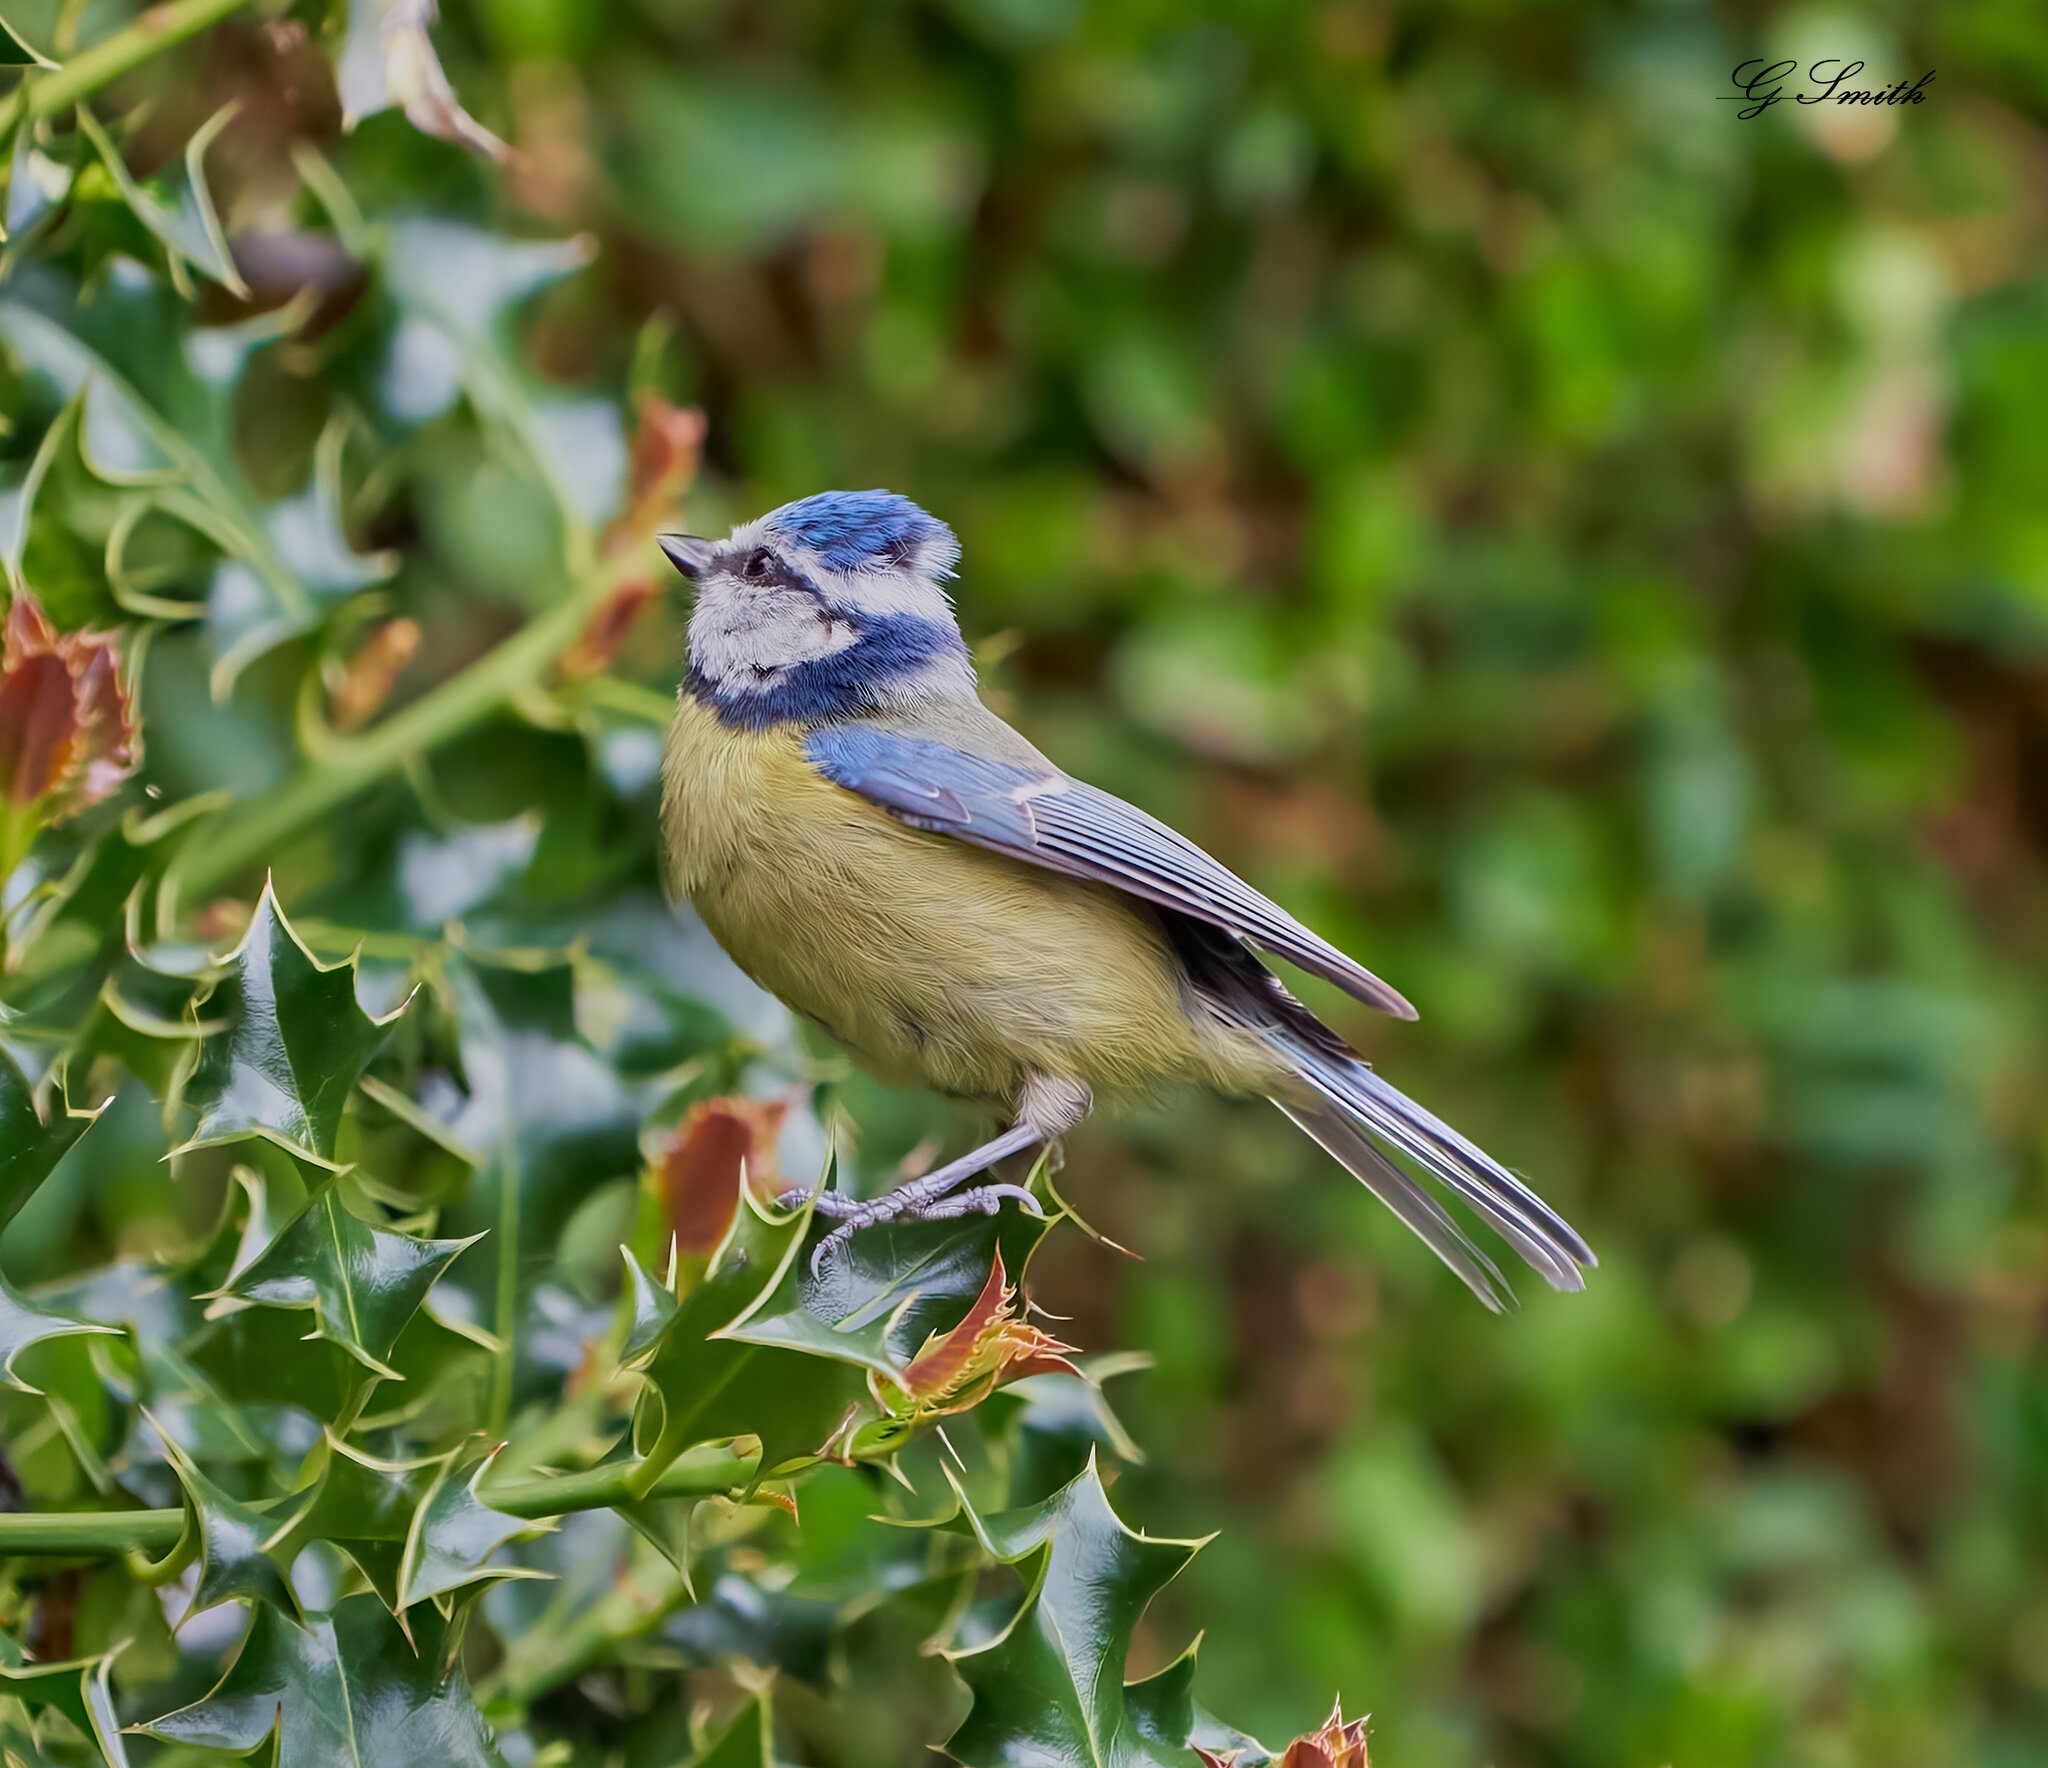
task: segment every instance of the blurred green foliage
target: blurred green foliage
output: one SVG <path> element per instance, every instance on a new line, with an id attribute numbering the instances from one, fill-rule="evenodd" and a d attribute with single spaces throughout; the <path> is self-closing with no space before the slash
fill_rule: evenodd
<path id="1" fill-rule="evenodd" d="M 452 0 L 439 38 L 457 88 L 521 156 L 502 172 L 381 114 L 343 139 L 325 55 L 287 23 L 231 22 L 131 83 L 153 103 L 130 154 L 174 190 L 184 142 L 235 100 L 205 163 L 257 310 L 314 289 L 312 339 L 258 358 L 220 433 L 248 478 L 227 495 L 280 548 L 315 535 L 318 438 L 340 411 L 400 449 L 402 497 L 354 487 L 383 526 L 294 561 L 321 594 L 352 597 L 382 572 L 428 634 L 401 701 L 558 596 L 579 567 L 554 510 L 600 510 L 624 463 L 615 387 L 630 381 L 706 410 L 708 464 L 688 511 L 703 532 L 823 486 L 889 484 L 959 529 L 962 616 L 1001 708 L 1061 762 L 1174 821 L 1408 993 L 1423 1023 L 1385 1028 L 1309 991 L 1399 1082 L 1542 1185 L 1602 1255 L 1589 1289 L 1498 1321 L 1271 1115 L 1204 1102 L 1074 1138 L 1061 1188 L 1140 1264 L 1071 1234 L 1048 1243 L 1033 1280 L 1076 1343 L 1156 1358 L 1118 1397 L 1147 1459 L 1118 1483 L 1118 1509 L 1164 1535 L 1222 1534 L 1153 1605 L 1132 1670 L 1158 1669 L 1202 1626 L 1204 1700 L 1262 1735 L 1298 1731 L 1341 1687 L 1391 1768 L 2036 1764 L 2048 1746 L 2048 1115 L 2042 1104 L 2048 889 L 2048 308 L 2041 216 L 2048 38 L 2014 6 L 1392 5 L 946 0 L 868 5 Z M 704 960 L 652 905 L 648 703 L 613 696 L 564 730 L 495 723 L 434 766 L 430 815 L 350 804 L 271 854 L 293 908 L 403 942 L 454 919 L 566 941 L 591 895 L 631 881 L 645 906 L 602 923 L 616 963 L 659 941 Z M 172 798 L 285 777 L 303 644 L 353 650 L 350 619 L 220 595 L 203 623 L 160 634 L 144 671 L 149 783 Z M 113 1160 L 23 1217 L 4 1243 L 14 1273 L 162 1233 L 162 1183 Z M 843 1726 L 799 1728 L 820 1762 L 898 1763 L 941 1733 L 932 1685 L 877 1649 L 853 1653 Z M 1863 56 L 1884 80 L 1937 70 L 1921 106 L 1735 117 L 1728 70 L 1752 56 Z M 850 1077 L 836 1086 L 869 1174 L 956 1121 Z M 115 205 L 67 220 L 108 304 L 128 299 L 116 254 L 172 251 L 205 276 L 206 229 L 152 242 Z M 541 468 L 439 413 L 505 376 L 543 413 Z M 563 1138 L 588 1179 L 623 1170 L 636 1120 L 632 1062 Z M 102 611 L 98 558 L 53 539 L 29 572 L 66 624 Z M 614 674 L 663 695 L 679 669 L 675 612 L 644 615 Z M 324 243 L 365 219 L 402 240 L 367 296 Z M 586 236 L 585 269 L 542 288 L 496 240 Z M 448 356 L 515 297 L 528 318 L 517 356 Z M 19 365 L 0 368 L 15 473 L 36 441 Z M 861 1499 L 826 1495 L 803 1510 L 824 1559 Z M 680 1037 L 644 999 L 626 999 L 618 1039 Z M 201 372 L 172 427 L 209 448 Z M 41 47 L 61 7 L 27 4 L 7 20 Z M 153 1133 L 124 1096 L 98 1140 Z M 150 564 L 173 587 L 191 561 L 167 533 Z M 133 318 L 111 340 L 147 360 L 153 334 Z"/>

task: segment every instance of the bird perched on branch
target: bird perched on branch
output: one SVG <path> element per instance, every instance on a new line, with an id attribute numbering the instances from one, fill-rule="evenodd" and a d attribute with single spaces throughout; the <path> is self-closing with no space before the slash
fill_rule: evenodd
<path id="1" fill-rule="evenodd" d="M 1578 1234 L 1517 1177 L 1384 1080 L 1290 994 L 1254 952 L 1278 957 L 1403 1020 L 1415 1015 L 1404 998 L 1159 820 L 1063 772 L 983 705 L 946 588 L 960 552 L 950 529 L 903 496 L 876 491 L 819 493 L 741 525 L 722 541 L 666 535 L 662 549 L 695 588 L 686 679 L 664 759 L 664 823 L 674 879 L 739 966 L 889 1084 L 921 1086 L 992 1109 L 1002 1127 L 989 1142 L 871 1202 L 824 1194 L 817 1207 L 837 1224 L 814 1253 L 814 1267 L 851 1233 L 876 1221 L 960 1217 L 1030 1193 L 986 1177 L 1003 1158 L 1053 1142 L 1087 1116 L 1095 1098 L 1189 1082 L 1274 1103 L 1385 1202 L 1492 1308 L 1508 1299 L 1498 1268 L 1396 1156 L 1448 1187 L 1556 1289 L 1578 1290 L 1594 1258 Z"/>

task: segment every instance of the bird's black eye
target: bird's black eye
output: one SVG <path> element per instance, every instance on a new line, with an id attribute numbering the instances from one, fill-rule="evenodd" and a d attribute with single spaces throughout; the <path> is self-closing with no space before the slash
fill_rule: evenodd
<path id="1" fill-rule="evenodd" d="M 756 548 L 749 553 L 741 563 L 740 572 L 747 581 L 762 582 L 770 576 L 773 568 L 773 554 L 766 548 Z"/>

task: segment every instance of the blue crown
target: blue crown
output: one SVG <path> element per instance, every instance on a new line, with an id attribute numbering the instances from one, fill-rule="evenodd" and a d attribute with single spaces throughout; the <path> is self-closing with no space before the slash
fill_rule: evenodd
<path id="1" fill-rule="evenodd" d="M 765 517 L 765 526 L 787 544 L 809 550 L 829 569 L 845 571 L 878 568 L 911 569 L 921 563 L 935 574 L 947 574 L 959 553 L 952 529 L 907 498 L 883 489 L 856 492 L 827 491 L 784 505 Z"/>

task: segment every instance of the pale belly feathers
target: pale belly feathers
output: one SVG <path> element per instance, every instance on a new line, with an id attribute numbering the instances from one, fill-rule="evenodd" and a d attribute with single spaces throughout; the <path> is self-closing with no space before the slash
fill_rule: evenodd
<path id="1" fill-rule="evenodd" d="M 1247 1034 L 1217 1025 L 1194 1001 L 1156 918 L 1123 895 L 903 824 L 810 768 L 795 730 L 733 731 L 686 697 L 670 737 L 664 772 L 664 815 L 673 880 L 747 975 L 823 1029 L 882 1080 L 1010 1106 L 1031 1073 L 1082 1080 L 1097 1091 L 1138 1092 L 1185 1079 L 1231 1092 L 1266 1091 L 1276 1077 L 1274 1060 Z"/>

